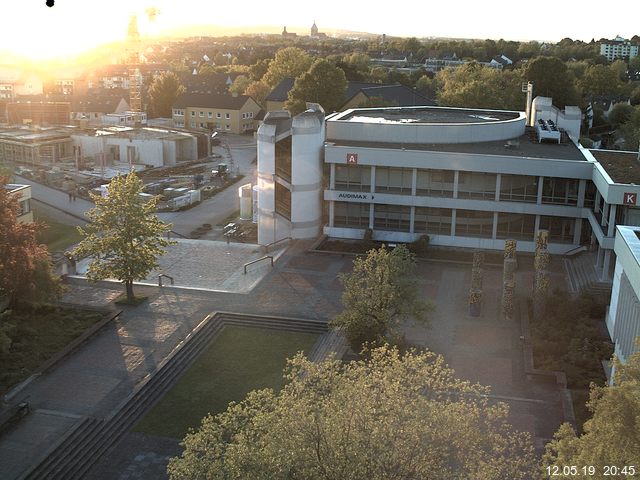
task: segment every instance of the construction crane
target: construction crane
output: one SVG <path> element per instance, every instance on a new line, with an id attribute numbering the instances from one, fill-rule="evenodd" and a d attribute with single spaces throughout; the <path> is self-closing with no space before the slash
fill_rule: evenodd
<path id="1" fill-rule="evenodd" d="M 142 63 L 140 34 L 138 29 L 137 14 L 132 14 L 127 29 L 126 63 L 128 68 L 129 90 L 129 106 L 133 116 L 134 127 L 141 127 L 142 97 L 141 89 L 142 87 L 142 79 L 140 69 Z M 145 11 L 149 21 L 153 22 L 159 13 L 158 9 L 154 7 L 149 7 Z"/>

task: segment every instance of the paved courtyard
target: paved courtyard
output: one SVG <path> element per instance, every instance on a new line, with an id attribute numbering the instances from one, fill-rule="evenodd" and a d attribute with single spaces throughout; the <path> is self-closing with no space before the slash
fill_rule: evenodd
<path id="1" fill-rule="evenodd" d="M 262 266 L 251 282 L 232 280 L 244 263 L 261 254 L 255 246 L 228 247 L 223 241 L 209 247 L 187 242 L 187 253 L 177 251 L 167 256 L 165 266 L 183 287 L 197 287 L 206 281 L 208 290 L 138 286 L 137 290 L 150 298 L 138 307 L 126 307 L 119 318 L 106 327 L 53 370 L 32 381 L 20 394 L 28 397 L 34 411 L 17 426 L 0 437 L 0 478 L 17 479 L 31 462 L 86 414 L 104 419 L 131 392 L 147 374 L 154 372 L 161 360 L 210 312 L 223 311 L 329 320 L 339 312 L 341 287 L 335 275 L 350 270 L 353 257 L 347 255 L 307 253 L 309 242 L 298 242 L 282 253 L 273 269 L 269 266 Z M 512 423 L 540 439 L 548 438 L 562 420 L 558 390 L 554 387 L 530 383 L 524 378 L 519 323 L 503 321 L 497 313 L 501 273 L 499 268 L 489 268 L 485 271 L 483 312 L 479 318 L 469 317 L 466 296 L 470 284 L 471 266 L 420 261 L 418 270 L 423 283 L 423 292 L 435 305 L 429 330 L 413 324 L 404 326 L 408 339 L 442 354 L 461 377 L 491 385 L 493 398 L 510 404 Z M 161 478 L 167 459 L 177 451 L 176 439 L 141 438 L 139 434 L 128 433 L 119 445 L 92 470 L 89 479 Z M 78 279 L 72 281 L 64 301 L 113 308 L 112 299 L 122 291 L 121 285 L 106 283 L 91 286 Z M 527 295 L 532 273 L 523 269 L 517 275 L 519 295 Z M 198 274 L 181 276 L 181 258 L 195 268 Z M 553 281 L 562 282 L 562 274 L 557 274 Z M 197 261 L 188 255 L 197 255 Z"/>

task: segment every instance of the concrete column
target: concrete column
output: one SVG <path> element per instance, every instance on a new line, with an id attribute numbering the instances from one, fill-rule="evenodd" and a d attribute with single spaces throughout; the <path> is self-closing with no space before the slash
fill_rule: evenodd
<path id="1" fill-rule="evenodd" d="M 604 254 L 604 258 L 602 270 L 600 276 L 600 280 L 602 281 L 606 281 L 610 280 L 609 277 L 609 272 L 612 250 L 608 249 L 607 249 Z"/>
<path id="2" fill-rule="evenodd" d="M 535 221 L 534 224 L 534 237 L 530 240 L 535 240 L 535 239 L 537 236 L 537 232 L 539 231 L 540 227 L 540 215 L 536 215 Z"/>
<path id="3" fill-rule="evenodd" d="M 610 205 L 609 212 L 609 219 L 607 236 L 611 237 L 614 236 L 615 232 L 615 221 L 617 206 L 616 204 L 612 204 L 614 205 Z"/>
<path id="4" fill-rule="evenodd" d="M 413 207 L 410 207 L 410 233 L 415 233 L 415 206 L 411 206 Z"/>
<path id="5" fill-rule="evenodd" d="M 581 208 L 583 208 L 584 207 L 586 191 L 586 180 L 582 179 L 580 181 L 579 179 L 578 189 L 578 193 L 577 206 Z"/>
<path id="6" fill-rule="evenodd" d="M 537 202 L 536 202 L 539 206 L 542 202 L 542 197 L 543 189 L 544 177 L 540 176 L 538 180 Z"/>
<path id="7" fill-rule="evenodd" d="M 596 191 L 594 203 L 594 212 L 597 213 L 600 211 L 599 205 L 600 203 L 601 196 L 599 190 L 598 191 L 596 187 Z"/>
<path id="8" fill-rule="evenodd" d="M 597 269 L 601 268 L 602 264 L 603 264 L 604 250 L 599 244 L 597 253 L 596 260 L 595 268 Z"/>
<path id="9" fill-rule="evenodd" d="M 412 170 L 412 191 L 411 195 L 414 196 L 416 196 L 417 192 L 417 169 L 415 168 L 413 169 Z"/>
<path id="10" fill-rule="evenodd" d="M 603 207 L 602 211 L 601 226 L 603 227 L 607 225 L 607 218 L 609 214 L 610 205 L 605 201 Z"/>
<path id="11" fill-rule="evenodd" d="M 369 228 L 373 230 L 374 226 L 374 204 L 372 203 L 370 204 L 369 219 Z"/>
<path id="12" fill-rule="evenodd" d="M 498 212 L 494 212 L 493 217 L 492 240 L 497 238 L 497 232 L 498 216 Z"/>
<path id="13" fill-rule="evenodd" d="M 450 234 L 451 236 L 455 236 L 456 216 L 456 209 L 452 209 L 451 222 L 451 230 Z"/>
<path id="14" fill-rule="evenodd" d="M 330 182 L 329 186 L 330 190 L 335 190 L 335 179 L 336 173 L 335 164 L 331 162 L 330 167 Z M 333 225 L 332 222 L 331 225 Z M 331 204 L 333 203 L 332 201 Z"/>
<path id="15" fill-rule="evenodd" d="M 582 224 L 582 219 L 578 217 L 575 221 L 574 235 L 573 242 L 575 245 L 579 245 L 580 243 Z"/>
<path id="16" fill-rule="evenodd" d="M 371 166 L 371 176 L 370 183 L 371 183 L 370 187 L 370 191 L 372 194 L 375 190 L 376 176 L 376 168 L 375 166 Z"/>
<path id="17" fill-rule="evenodd" d="M 334 201 L 330 201 L 329 204 L 329 226 L 332 227 L 334 226 L 334 219 L 335 203 Z"/>
<path id="18" fill-rule="evenodd" d="M 496 176 L 496 184 L 495 201 L 499 201 L 500 197 L 501 181 L 501 175 L 499 172 Z"/>
<path id="19" fill-rule="evenodd" d="M 454 177 L 453 194 L 453 198 L 458 198 L 459 176 L 459 172 L 457 169 L 454 173 Z M 453 222 L 452 225 L 453 227 Z"/>

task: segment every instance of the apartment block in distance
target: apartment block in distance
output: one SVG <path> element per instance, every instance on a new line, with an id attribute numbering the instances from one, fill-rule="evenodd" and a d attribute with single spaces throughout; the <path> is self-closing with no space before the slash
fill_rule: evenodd
<path id="1" fill-rule="evenodd" d="M 613 40 L 600 43 L 600 54 L 606 57 L 611 62 L 617 59 L 631 59 L 638 56 L 639 48 L 637 44 L 633 43 L 628 40 L 618 36 Z"/>

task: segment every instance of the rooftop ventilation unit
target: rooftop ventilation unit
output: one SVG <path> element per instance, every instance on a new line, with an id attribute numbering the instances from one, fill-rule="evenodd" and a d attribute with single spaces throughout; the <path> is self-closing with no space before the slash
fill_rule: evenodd
<path id="1" fill-rule="evenodd" d="M 538 138 L 538 142 L 540 143 L 544 140 L 551 140 L 556 141 L 559 145 L 561 141 L 561 133 L 554 122 L 552 120 L 548 120 L 538 119 L 536 125 L 535 125 Z"/>

